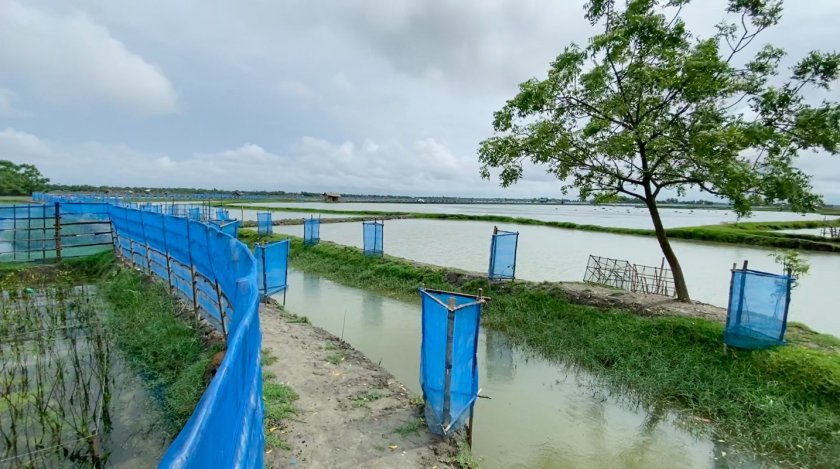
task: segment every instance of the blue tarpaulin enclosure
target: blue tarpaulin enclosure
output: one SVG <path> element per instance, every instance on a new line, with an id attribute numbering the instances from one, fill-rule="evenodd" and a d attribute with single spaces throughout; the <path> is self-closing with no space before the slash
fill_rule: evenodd
<path id="1" fill-rule="evenodd" d="M 425 403 L 425 418 L 430 431 L 442 435 L 450 435 L 463 427 L 471 415 L 474 402 L 478 395 L 477 345 L 481 311 L 484 300 L 476 296 L 432 290 L 421 288 L 419 292 L 422 304 L 422 334 L 420 364 L 420 381 Z"/>
<path id="2" fill-rule="evenodd" d="M 271 235 L 273 232 L 272 219 L 271 212 L 263 212 L 257 214 L 257 230 L 259 235 Z"/>
<path id="3" fill-rule="evenodd" d="M 284 240 L 268 244 L 257 244 L 256 249 L 255 256 L 257 260 L 257 273 L 260 293 L 264 296 L 269 296 L 286 290 L 287 286 L 288 268 L 288 257 L 290 246 L 290 240 Z"/>
<path id="4" fill-rule="evenodd" d="M 730 290 L 730 297 L 724 339 L 726 345 L 746 349 L 760 349 L 784 344 L 784 335 L 786 327 L 790 298 L 791 287 L 794 279 L 790 276 L 773 274 L 745 269 L 732 271 Z"/>
<path id="5" fill-rule="evenodd" d="M 363 222 L 363 247 L 364 255 L 369 256 L 381 256 L 384 254 L 383 245 L 383 231 L 384 225 L 382 221 L 375 220 Z"/>
<path id="6" fill-rule="evenodd" d="M 227 209 L 223 208 L 217 208 L 216 215 L 216 220 L 223 221 L 227 221 L 230 219 L 229 216 L 229 212 Z"/>
<path id="7" fill-rule="evenodd" d="M 196 221 L 200 221 L 202 217 L 201 216 L 201 209 L 198 207 L 192 207 L 188 209 L 188 218 L 191 220 Z"/>
<path id="8" fill-rule="evenodd" d="M 517 247 L 518 243 L 518 232 L 504 231 L 494 227 L 494 231 L 491 241 L 490 258 L 488 276 L 490 280 L 513 280 L 515 276 Z"/>
<path id="9" fill-rule="evenodd" d="M 237 238 L 238 233 L 239 221 L 237 220 L 229 221 L 215 220 L 210 223 L 224 233 L 229 235 L 234 238 Z"/>
<path id="10" fill-rule="evenodd" d="M 313 217 L 304 220 L 304 245 L 309 246 L 318 244 L 320 240 L 320 218 L 317 219 Z"/>

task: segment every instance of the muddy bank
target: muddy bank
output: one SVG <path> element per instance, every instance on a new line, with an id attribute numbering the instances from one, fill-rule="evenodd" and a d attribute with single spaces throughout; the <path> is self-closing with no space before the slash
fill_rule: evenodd
<path id="1" fill-rule="evenodd" d="M 389 373 L 341 340 L 325 331 L 287 315 L 275 304 L 262 304 L 260 314 L 264 349 L 280 359 L 264 367 L 264 371 L 274 374 L 277 380 L 291 387 L 300 397 L 294 404 L 296 415 L 275 431 L 289 444 L 290 450 L 276 449 L 266 453 L 265 459 L 266 467 L 347 468 L 366 467 L 399 468 L 422 467 L 457 467 L 452 462 L 455 455 L 454 445 L 431 434 L 420 420 L 421 408 L 415 397 L 413 402 L 407 389 Z"/>
<path id="2" fill-rule="evenodd" d="M 572 303 L 607 309 L 619 309 L 643 316 L 663 315 L 701 318 L 718 322 L 725 322 L 727 312 L 725 308 L 698 302 L 685 303 L 669 297 L 631 292 L 593 284 L 578 282 L 537 282 L 516 280 L 507 284 L 508 288 L 526 288 L 546 291 L 564 296 Z M 487 274 L 446 268 L 444 278 L 448 283 L 459 286 L 478 280 L 487 282 Z M 405 259 L 400 259 L 417 266 L 441 268 Z"/>

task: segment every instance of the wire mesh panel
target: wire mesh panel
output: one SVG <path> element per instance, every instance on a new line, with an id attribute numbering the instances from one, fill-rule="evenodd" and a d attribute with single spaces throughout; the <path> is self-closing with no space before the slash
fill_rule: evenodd
<path id="1" fill-rule="evenodd" d="M 290 246 L 290 240 L 285 240 L 268 244 L 257 244 L 256 249 L 255 256 L 257 260 L 257 270 L 259 289 L 262 295 L 269 296 L 283 291 L 287 288 L 288 268 L 288 257 Z"/>
<path id="2" fill-rule="evenodd" d="M 652 294 L 666 296 L 675 296 L 675 286 L 671 270 L 664 267 L 664 258 L 661 266 L 657 267 L 633 264 L 628 261 L 590 255 L 583 281 L 603 285 L 639 293 Z"/>
<path id="3" fill-rule="evenodd" d="M 259 235 L 271 235 L 273 232 L 272 219 L 271 212 L 263 212 L 257 214 L 257 230 Z"/>
<path id="4" fill-rule="evenodd" d="M 384 226 L 383 222 L 374 220 L 372 221 L 363 222 L 363 247 L 364 255 L 369 256 L 381 256 L 384 254 L 383 247 L 383 230 Z"/>
<path id="5" fill-rule="evenodd" d="M 304 220 L 304 245 L 309 246 L 318 244 L 320 240 L 320 218 L 317 219 L 313 217 Z"/>
<path id="6" fill-rule="evenodd" d="M 488 277 L 492 280 L 513 280 L 515 277 L 517 246 L 519 233 L 515 232 L 499 230 L 494 227 L 494 233 L 491 239 L 491 244 Z"/>
<path id="7" fill-rule="evenodd" d="M 420 366 L 420 381 L 425 403 L 425 419 L 430 430 L 439 435 L 450 435 L 464 426 L 472 411 L 472 407 L 478 395 L 477 342 L 483 299 L 475 296 L 433 290 L 419 289 L 422 306 L 422 332 Z"/>
<path id="8" fill-rule="evenodd" d="M 784 344 L 784 334 L 786 329 L 791 287 L 793 277 L 743 269 L 732 271 L 730 294 L 724 340 L 727 345 L 747 349 L 760 349 Z"/>
<path id="9" fill-rule="evenodd" d="M 195 221 L 201 221 L 201 208 L 199 207 L 192 207 L 190 208 L 189 208 L 187 213 L 188 215 L 188 219 Z"/>

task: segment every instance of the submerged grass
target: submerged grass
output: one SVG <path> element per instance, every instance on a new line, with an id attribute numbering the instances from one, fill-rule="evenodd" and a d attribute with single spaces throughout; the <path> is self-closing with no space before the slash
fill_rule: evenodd
<path id="1" fill-rule="evenodd" d="M 193 411 L 208 383 L 206 371 L 213 354 L 220 350 L 221 346 L 208 347 L 203 343 L 201 333 L 188 321 L 176 316 L 179 306 L 165 286 L 129 269 L 117 267 L 100 281 L 99 286 L 101 292 L 113 307 L 108 322 L 117 344 L 133 367 L 137 368 L 151 389 L 153 395 L 160 404 L 167 419 L 168 429 L 173 435 L 182 428 Z"/>
<path id="2" fill-rule="evenodd" d="M 548 284 L 509 283 L 489 286 L 486 281 L 474 280 L 460 286 L 447 283 L 444 268 L 416 265 L 401 259 L 364 257 L 358 249 L 326 243 L 304 249 L 301 241 L 294 237 L 290 262 L 295 267 L 352 286 L 374 290 L 386 295 L 417 301 L 416 288 L 423 283 L 428 287 L 476 293 L 480 287 L 492 298 L 483 315 L 484 326 L 505 332 L 514 343 L 525 345 L 548 358 L 591 372 L 599 384 L 624 394 L 631 401 L 649 407 L 666 407 L 678 415 L 683 422 L 710 422 L 699 429 L 712 431 L 715 437 L 783 463 L 819 467 L 840 467 L 840 340 L 794 325 L 788 333 L 789 346 L 761 351 L 723 350 L 722 324 L 690 317 L 644 317 L 617 310 L 605 310 L 569 303 L 561 291 Z M 242 237 L 253 242 L 257 236 L 244 232 Z"/>

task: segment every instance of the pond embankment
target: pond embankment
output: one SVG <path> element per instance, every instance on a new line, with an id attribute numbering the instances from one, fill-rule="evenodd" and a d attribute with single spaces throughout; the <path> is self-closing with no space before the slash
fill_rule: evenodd
<path id="1" fill-rule="evenodd" d="M 787 346 L 761 351 L 723 350 L 721 309 L 694 304 L 681 311 L 662 299 L 647 303 L 617 290 L 601 294 L 600 289 L 579 284 L 538 284 L 522 282 L 489 285 L 481 276 L 389 257 L 379 258 L 364 257 L 358 249 L 326 243 L 307 249 L 295 238 L 290 261 L 293 267 L 349 285 L 369 289 L 386 295 L 416 301 L 417 286 L 477 293 L 480 287 L 491 299 L 482 318 L 484 327 L 503 332 L 512 341 L 546 357 L 591 372 L 606 387 L 644 406 L 667 409 L 717 437 L 784 465 L 835 467 L 840 463 L 840 340 L 797 326 L 789 328 Z M 254 242 L 255 234 L 243 232 L 244 239 Z"/>
<path id="2" fill-rule="evenodd" d="M 420 401 L 389 373 L 336 336 L 310 324 L 306 320 L 284 312 L 277 304 L 261 305 L 260 316 L 264 353 L 279 358 L 263 363 L 264 374 L 294 390 L 298 397 L 294 402 L 293 416 L 277 427 L 268 428 L 267 432 L 285 442 L 285 447 L 267 451 L 266 467 L 418 467 L 459 467 L 456 461 L 457 450 L 454 442 L 445 442 L 430 433 L 423 422 Z"/>

